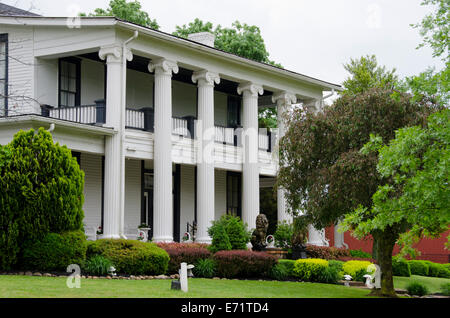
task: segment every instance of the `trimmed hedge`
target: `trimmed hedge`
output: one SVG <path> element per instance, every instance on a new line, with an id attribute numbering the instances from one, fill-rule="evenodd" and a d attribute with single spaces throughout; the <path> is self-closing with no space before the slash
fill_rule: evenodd
<path id="1" fill-rule="evenodd" d="M 428 276 L 433 277 L 450 278 L 450 271 L 445 264 L 435 263 L 434 263 L 430 261 L 424 261 L 429 267 L 429 272 Z"/>
<path id="2" fill-rule="evenodd" d="M 418 260 L 410 260 L 408 262 L 410 266 L 411 274 L 413 275 L 428 276 L 429 274 L 429 266 L 426 261 Z"/>
<path id="3" fill-rule="evenodd" d="M 353 257 L 365 259 L 371 259 L 372 257 L 372 255 L 363 251 L 360 249 L 358 250 L 351 250 L 349 251 L 352 258 Z"/>
<path id="4" fill-rule="evenodd" d="M 309 259 L 300 259 L 295 261 L 294 266 L 293 273 L 295 277 L 303 281 L 320 282 L 320 278 L 328 267 L 328 261 L 321 259 L 315 259 L 311 258 Z"/>
<path id="5" fill-rule="evenodd" d="M 143 242 L 137 240 L 115 239 L 100 239 L 89 244 L 87 253 L 88 257 L 96 255 L 101 255 L 110 260 L 114 265 L 117 272 L 130 275 L 157 275 L 166 273 L 168 268 L 169 256 L 166 251 L 158 247 L 155 243 Z"/>
<path id="6" fill-rule="evenodd" d="M 73 231 L 60 234 L 52 233 L 45 235 L 43 239 L 35 241 L 26 245 L 24 249 L 22 260 L 22 268 L 45 271 L 66 271 L 68 265 L 75 264 L 82 265 L 86 257 L 86 251 L 87 247 L 85 234 L 80 231 Z"/>
<path id="7" fill-rule="evenodd" d="M 351 257 L 350 251 L 347 249 L 343 248 L 329 247 L 323 246 L 307 245 L 306 248 L 306 252 L 309 258 L 317 258 L 329 260 L 334 260 L 339 259 L 345 257 Z"/>
<path id="8" fill-rule="evenodd" d="M 393 257 L 392 260 L 392 265 L 393 275 L 395 276 L 410 277 L 411 275 L 411 271 L 409 263 L 405 260 L 397 257 Z"/>
<path id="9" fill-rule="evenodd" d="M 174 274 L 179 273 L 180 265 L 183 261 L 189 264 L 194 264 L 201 259 L 207 259 L 211 257 L 211 253 L 207 249 L 200 247 L 173 248 L 167 247 L 163 249 L 169 254 L 169 260 L 167 274 Z"/>
<path id="10" fill-rule="evenodd" d="M 228 278 L 256 278 L 269 277 L 273 268 L 278 261 L 275 257 L 264 252 L 258 252 L 246 250 L 233 250 L 231 251 L 220 251 L 214 254 L 213 258 L 216 263 L 217 276 L 221 277 Z"/>
<path id="11" fill-rule="evenodd" d="M 283 259 L 279 259 L 277 264 L 272 268 L 271 275 L 272 278 L 281 281 L 290 279 L 294 277 L 293 271 L 295 262 L 294 260 Z"/>
<path id="12" fill-rule="evenodd" d="M 368 266 L 372 264 L 370 261 L 364 260 L 351 260 L 346 262 L 342 265 L 342 269 L 343 273 L 352 276 L 353 280 L 356 281 L 365 281 L 364 275 L 368 274 L 367 270 Z"/>

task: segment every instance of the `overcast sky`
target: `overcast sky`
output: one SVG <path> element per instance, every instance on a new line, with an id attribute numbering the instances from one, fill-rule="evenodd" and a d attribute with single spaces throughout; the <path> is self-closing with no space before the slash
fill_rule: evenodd
<path id="1" fill-rule="evenodd" d="M 411 27 L 410 23 L 418 23 L 432 8 L 420 6 L 421 0 L 250 0 L 140 0 L 143 10 L 147 11 L 152 19 L 156 19 L 162 31 L 172 33 L 177 25 L 187 24 L 197 17 L 203 20 L 229 27 L 233 21 L 238 20 L 243 23 L 259 26 L 271 59 L 281 64 L 287 69 L 337 84 L 341 84 L 348 75 L 342 65 L 351 59 L 370 54 L 376 54 L 379 64 L 396 69 L 401 77 L 417 74 L 430 66 L 442 67 L 440 60 L 432 57 L 430 48 L 415 49 L 421 40 L 418 30 Z M 108 6 L 109 0 L 82 0 L 78 1 L 66 0 L 1 0 L 1 2 L 48 16 L 71 16 L 77 11 L 89 13 L 98 7 L 104 8 Z"/>

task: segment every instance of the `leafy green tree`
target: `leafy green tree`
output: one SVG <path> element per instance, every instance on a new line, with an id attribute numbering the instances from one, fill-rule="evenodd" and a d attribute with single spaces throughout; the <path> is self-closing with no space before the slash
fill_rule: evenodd
<path id="1" fill-rule="evenodd" d="M 362 154 L 369 155 L 375 152 L 378 156 L 377 170 L 384 181 L 378 187 L 372 198 L 373 204 L 365 207 L 361 205 L 352 212 L 346 215 L 342 225 L 342 230 L 352 230 L 355 235 L 360 238 L 372 233 L 377 233 L 381 243 L 379 250 L 379 260 L 382 273 L 382 294 L 387 295 L 395 294 L 392 276 L 392 254 L 394 245 L 398 240 L 402 248 L 402 254 L 413 252 L 412 245 L 423 237 L 437 238 L 447 230 L 450 224 L 450 189 L 449 185 L 450 167 L 450 109 L 445 109 L 430 116 L 427 127 L 416 126 L 403 128 L 396 131 L 395 139 L 391 140 L 387 146 L 382 143 L 388 140 L 379 136 L 371 135 L 370 140 L 361 150 Z"/>
<path id="2" fill-rule="evenodd" d="M 39 240 L 49 232 L 60 233 L 82 229 L 84 214 L 82 208 L 84 199 L 83 195 L 84 175 L 68 148 L 54 143 L 50 133 L 42 128 L 36 132 L 32 129 L 26 132 L 20 131 L 16 134 L 11 142 L 0 153 L 0 210 L 0 268 L 9 269 L 17 264 L 18 258 L 27 242 Z"/>
<path id="3" fill-rule="evenodd" d="M 423 47 L 426 45 L 430 46 L 433 51 L 433 57 L 440 57 L 445 64 L 444 68 L 438 71 L 431 67 L 418 75 L 404 78 L 402 90 L 409 91 L 413 94 L 415 99 L 419 99 L 425 97 L 432 99 L 437 103 L 443 105 L 448 105 L 450 101 L 450 65 L 449 52 L 450 42 L 449 38 L 450 26 L 450 2 L 447 0 L 424 0 L 421 5 L 433 5 L 435 8 L 434 12 L 427 15 L 420 23 L 412 24 L 413 28 L 418 28 L 421 36 L 423 37 L 423 41 L 417 48 Z"/>
<path id="4" fill-rule="evenodd" d="M 141 5 L 139 1 L 134 1 L 128 2 L 125 0 L 111 0 L 109 3 L 109 7 L 105 9 L 100 8 L 96 8 L 93 13 L 89 13 L 89 16 L 113 16 L 126 21 L 134 23 L 157 30 L 160 28 L 158 24 L 155 19 L 152 20 L 149 16 L 147 12 L 141 10 Z M 86 16 L 86 13 L 80 13 L 80 16 Z"/>
<path id="5" fill-rule="evenodd" d="M 375 55 L 362 56 L 358 59 L 351 59 L 349 63 L 344 64 L 345 70 L 349 72 L 350 76 L 343 83 L 344 90 L 343 90 L 342 94 L 349 94 L 353 95 L 365 92 L 369 89 L 376 87 L 393 89 L 398 81 L 398 77 L 395 73 L 395 69 L 387 71 L 385 66 L 379 66 Z"/>
<path id="6" fill-rule="evenodd" d="M 173 35 L 185 38 L 187 38 L 189 34 L 201 32 L 209 32 L 215 34 L 215 48 L 243 57 L 257 61 L 270 64 L 278 67 L 282 67 L 281 65 L 274 62 L 269 59 L 269 53 L 266 48 L 265 43 L 258 26 L 243 24 L 238 21 L 235 21 L 230 28 L 225 28 L 218 24 L 215 28 L 211 22 L 204 22 L 197 18 L 192 22 L 188 23 L 188 25 L 176 26 L 176 31 L 173 32 Z"/>

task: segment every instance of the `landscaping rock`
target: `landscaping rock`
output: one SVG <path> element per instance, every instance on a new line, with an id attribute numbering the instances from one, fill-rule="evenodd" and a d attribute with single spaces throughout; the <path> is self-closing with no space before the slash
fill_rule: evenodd
<path id="1" fill-rule="evenodd" d="M 26 274 L 24 275 L 28 276 L 32 276 L 34 274 L 32 272 L 28 271 L 24 273 Z"/>
<path id="2" fill-rule="evenodd" d="M 42 273 L 38 272 L 36 272 L 32 274 L 34 275 L 32 276 L 42 276 Z"/>
<path id="3" fill-rule="evenodd" d="M 48 273 L 44 273 L 43 276 L 46 277 L 52 277 L 52 274 Z"/>
<path id="4" fill-rule="evenodd" d="M 156 279 L 168 279 L 169 277 L 165 275 L 159 275 L 154 277 Z"/>

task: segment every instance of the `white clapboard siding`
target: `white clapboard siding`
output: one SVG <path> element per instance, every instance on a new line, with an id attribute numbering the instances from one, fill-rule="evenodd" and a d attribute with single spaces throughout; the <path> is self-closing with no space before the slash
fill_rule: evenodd
<path id="1" fill-rule="evenodd" d="M 226 213 L 226 171 L 224 170 L 217 170 L 216 168 L 215 173 L 215 218 L 216 220 Z"/>
<path id="2" fill-rule="evenodd" d="M 84 203 L 83 208 L 85 217 L 84 218 L 84 222 L 87 226 L 96 228 L 101 225 L 102 187 L 102 156 L 97 155 L 81 153 L 80 161 L 80 165 L 85 174 L 84 195 Z"/>
<path id="3" fill-rule="evenodd" d="M 188 221 L 191 225 L 195 218 L 195 167 L 188 165 L 181 165 L 180 177 L 181 181 L 180 194 L 180 235 L 182 236 L 186 231 Z"/>
<path id="4" fill-rule="evenodd" d="M 125 208 L 124 225 L 125 235 L 130 238 L 130 234 L 135 235 L 137 234 L 137 228 L 140 224 L 141 218 L 141 160 L 135 160 L 127 159 L 125 162 Z"/>

